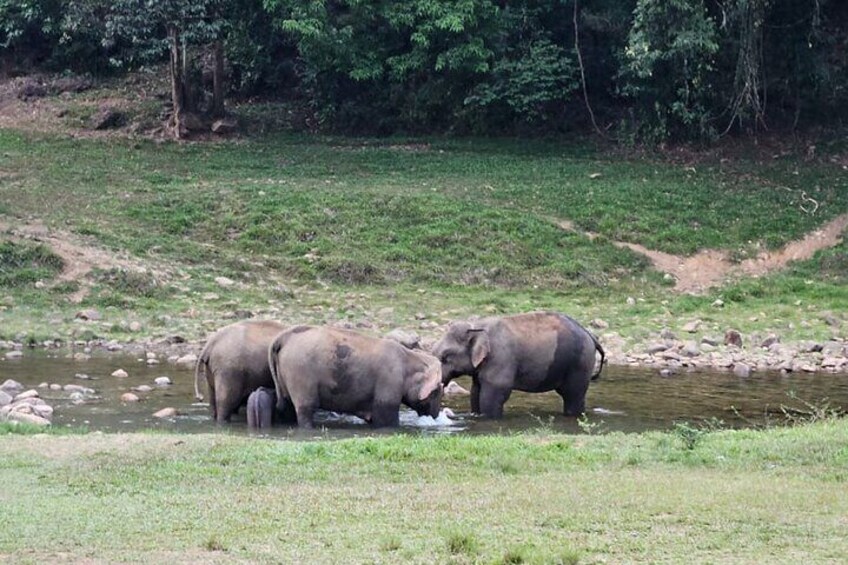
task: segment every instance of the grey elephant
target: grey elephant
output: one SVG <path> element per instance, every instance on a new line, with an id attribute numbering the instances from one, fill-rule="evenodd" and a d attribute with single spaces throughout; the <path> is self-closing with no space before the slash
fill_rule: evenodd
<path id="1" fill-rule="evenodd" d="M 253 429 L 264 429 L 271 428 L 273 424 L 276 407 L 276 396 L 274 388 L 260 387 L 250 393 L 247 402 L 246 413 L 248 428 Z"/>
<path id="2" fill-rule="evenodd" d="M 198 359 L 195 369 L 195 394 L 199 401 L 204 398 L 200 390 L 201 377 L 205 376 L 209 391 L 209 401 L 213 419 L 219 422 L 228 422 L 232 414 L 245 404 L 250 394 L 260 387 L 275 387 L 268 364 L 268 347 L 277 335 L 287 327 L 276 321 L 247 320 L 234 323 L 221 328 L 209 338 Z"/>
<path id="3" fill-rule="evenodd" d="M 371 337 L 354 331 L 339 328 L 301 325 L 293 327 L 277 336 L 269 348 L 269 363 L 276 389 L 278 408 L 288 399 L 293 405 L 298 425 L 305 428 L 312 428 L 314 411 L 318 408 L 357 415 L 377 427 L 397 426 L 399 422 L 399 409 L 402 402 L 421 415 L 439 416 L 442 389 L 441 366 L 437 359 L 425 352 L 408 350 L 398 343 L 387 339 Z"/>
<path id="4" fill-rule="evenodd" d="M 576 416 L 585 411 L 585 397 L 590 380 L 597 379 L 603 367 L 605 352 L 594 336 L 570 317 L 554 312 L 535 312 L 510 316 L 485 318 L 478 321 L 452 323 L 443 337 L 433 347 L 433 354 L 441 361 L 444 384 L 461 375 L 472 376 L 471 411 L 492 418 L 500 418 L 503 414 L 503 406 L 513 390 L 536 392 L 555 391 L 562 397 L 565 415 Z M 597 371 L 593 373 L 596 361 L 596 351 L 601 355 Z"/>

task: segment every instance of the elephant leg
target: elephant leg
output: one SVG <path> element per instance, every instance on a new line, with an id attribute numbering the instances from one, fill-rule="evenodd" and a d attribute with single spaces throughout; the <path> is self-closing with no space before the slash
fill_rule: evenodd
<path id="1" fill-rule="evenodd" d="M 237 411 L 242 403 L 242 396 L 240 390 L 235 390 L 234 387 L 227 385 L 223 380 L 219 380 L 216 387 L 214 412 L 216 422 L 219 423 L 229 422 L 232 414 Z"/>
<path id="2" fill-rule="evenodd" d="M 482 383 L 480 389 L 480 408 L 484 416 L 494 419 L 500 419 L 503 414 L 503 405 L 508 399 L 511 393 L 511 389 L 507 388 L 496 387 L 486 383 Z"/>
<path id="3" fill-rule="evenodd" d="M 293 404 L 288 398 L 283 401 L 283 408 L 277 410 L 277 413 L 281 422 L 285 424 L 297 424 L 297 416 L 295 408 Z"/>
<path id="4" fill-rule="evenodd" d="M 271 389 L 261 387 L 251 393 L 248 398 L 246 411 L 248 427 L 252 429 L 263 429 L 271 427 L 276 403 L 275 394 Z"/>
<path id="5" fill-rule="evenodd" d="M 372 407 L 370 424 L 375 428 L 386 427 L 395 427 L 399 426 L 399 405 L 385 404 L 384 403 L 378 404 L 375 403 Z"/>
<path id="6" fill-rule="evenodd" d="M 471 405 L 471 409 L 472 413 L 476 414 L 480 414 L 480 384 L 479 380 L 475 377 L 472 381 L 472 385 L 470 397 Z"/>
<path id="7" fill-rule="evenodd" d="M 316 409 L 316 404 L 309 402 L 302 403 L 294 404 L 296 415 L 297 423 L 300 428 L 309 429 L 314 428 L 314 413 Z"/>
<path id="8" fill-rule="evenodd" d="M 585 411 L 585 397 L 588 387 L 589 379 L 571 379 L 557 389 L 558 394 L 562 397 L 564 413 L 567 416 L 581 416 Z"/>

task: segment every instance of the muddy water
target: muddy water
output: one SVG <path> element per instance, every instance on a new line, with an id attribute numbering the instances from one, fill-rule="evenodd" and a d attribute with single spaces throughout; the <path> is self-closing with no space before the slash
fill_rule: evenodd
<path id="1" fill-rule="evenodd" d="M 780 406 L 803 406 L 788 395 L 793 392 L 808 402 L 820 403 L 826 397 L 833 405 L 848 409 L 848 375 L 756 373 L 747 379 L 725 372 L 684 372 L 668 377 L 660 377 L 656 371 L 621 367 L 606 367 L 602 379 L 591 384 L 587 398 L 588 421 L 607 430 L 636 431 L 667 428 L 682 420 L 697 421 L 714 418 L 721 420 L 728 426 L 741 427 L 781 418 Z M 162 363 L 149 368 L 141 358 L 107 354 L 84 361 L 72 361 L 62 353 L 26 352 L 22 360 L 0 360 L 0 382 L 9 378 L 19 381 L 29 388 L 43 383 L 78 384 L 97 391 L 80 402 L 71 400 L 70 393 L 40 388 L 40 394 L 55 408 L 54 425 L 81 426 L 106 432 L 123 432 L 151 429 L 192 432 L 247 433 L 244 416 L 236 416 L 230 425 L 216 426 L 210 419 L 207 405 L 194 400 L 192 370 Z M 427 430 L 434 433 L 507 433 L 543 426 L 568 433 L 581 431 L 576 422 L 561 415 L 561 399 L 554 393 L 536 394 L 514 393 L 507 404 L 503 421 L 490 421 L 470 415 L 468 396 L 447 397 L 444 403 L 456 413 L 452 419 L 420 418 L 405 409 L 401 416 L 401 431 Z M 321 412 L 316 419 L 320 431 L 302 432 L 285 427 L 275 428 L 270 435 L 299 438 L 319 436 L 342 437 L 375 433 L 368 426 L 355 418 Z M 140 385 L 153 386 L 151 392 L 135 392 L 142 400 L 136 403 L 122 403 L 119 396 Z M 161 420 L 151 415 L 163 407 L 175 407 L 179 413 L 178 417 Z M 167 375 L 175 384 L 162 387 L 153 385 L 154 378 Z M 129 373 L 129 378 L 112 378 L 111 373 L 121 367 Z M 470 383 L 464 378 L 457 381 L 468 389 Z"/>

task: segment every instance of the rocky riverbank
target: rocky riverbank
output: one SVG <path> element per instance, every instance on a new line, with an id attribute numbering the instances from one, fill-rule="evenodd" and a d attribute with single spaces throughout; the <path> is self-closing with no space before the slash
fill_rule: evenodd
<path id="1" fill-rule="evenodd" d="M 776 333 L 744 334 L 732 329 L 716 335 L 699 320 L 688 322 L 676 330 L 665 328 L 640 340 L 610 330 L 602 320 L 595 319 L 587 325 L 598 337 L 606 352 L 607 364 L 654 368 L 663 374 L 692 369 L 710 369 L 732 371 L 745 378 L 753 371 L 848 373 L 848 340 L 839 335 L 826 340 L 786 341 Z M 175 335 L 164 338 L 122 342 L 102 339 L 70 342 L 52 340 L 30 345 L 15 341 L 0 341 L 0 355 L 8 360 L 23 357 L 28 349 L 42 348 L 67 351 L 66 355 L 72 360 L 83 362 L 98 352 L 116 352 L 137 355 L 145 360 L 148 365 L 167 363 L 193 367 L 206 340 L 189 340 L 181 336 Z M 448 326 L 436 325 L 420 332 L 401 329 L 392 330 L 385 335 L 408 346 L 428 350 Z M 338 326 L 362 330 L 350 322 L 337 322 Z M 363 331 L 376 332 L 376 328 Z"/>
<path id="2" fill-rule="evenodd" d="M 35 389 L 25 390 L 22 384 L 14 380 L 8 379 L 0 385 L 0 422 L 15 422 L 41 426 L 48 426 L 52 424 L 53 407 L 40 398 L 39 392 Z"/>

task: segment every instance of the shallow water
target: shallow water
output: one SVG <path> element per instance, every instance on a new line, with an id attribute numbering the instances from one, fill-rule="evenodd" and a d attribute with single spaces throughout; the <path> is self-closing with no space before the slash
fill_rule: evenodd
<path id="1" fill-rule="evenodd" d="M 606 367 L 601 379 L 591 384 L 587 397 L 588 421 L 604 430 L 637 431 L 667 428 L 680 421 L 722 420 L 727 426 L 744 427 L 782 419 L 781 406 L 803 407 L 801 401 L 790 398 L 792 392 L 805 401 L 820 404 L 825 397 L 833 405 L 848 409 L 848 374 L 756 373 L 745 379 L 728 372 L 707 371 L 683 372 L 663 378 L 655 370 L 624 367 Z M 54 426 L 81 426 L 106 432 L 126 432 L 147 429 L 162 429 L 180 432 L 248 433 L 243 415 L 236 415 L 232 424 L 219 426 L 211 421 L 207 404 L 194 400 L 192 369 L 166 364 L 147 366 L 144 359 L 123 355 L 103 354 L 82 362 L 68 359 L 65 352 L 27 351 L 22 359 L 0 361 L 0 382 L 12 378 L 33 389 L 43 382 L 86 386 L 97 391 L 80 403 L 74 403 L 69 392 L 38 389 L 42 397 L 54 407 Z M 508 433 L 544 426 L 567 433 L 580 432 L 576 421 L 562 416 L 562 402 L 556 393 L 532 394 L 515 392 L 506 404 L 504 419 L 492 421 L 470 415 L 468 396 L 446 396 L 444 404 L 456 414 L 448 419 L 444 413 L 436 422 L 404 409 L 401 414 L 401 431 L 436 433 Z M 317 430 L 305 432 L 281 426 L 271 431 L 272 436 L 300 438 L 321 437 L 346 437 L 377 433 L 398 433 L 392 430 L 375 432 L 366 424 L 354 417 L 324 412 L 316 416 Z M 153 386 L 151 392 L 136 392 L 142 402 L 122 403 L 119 396 L 140 385 Z M 164 407 L 175 407 L 180 415 L 167 419 L 156 419 L 151 414 Z M 154 378 L 167 375 L 175 384 L 163 387 L 153 385 Z M 126 378 L 111 377 L 111 373 L 121 367 L 131 375 Z M 469 379 L 461 378 L 458 383 L 469 389 Z M 77 373 L 87 375 L 89 379 L 76 378 Z"/>

